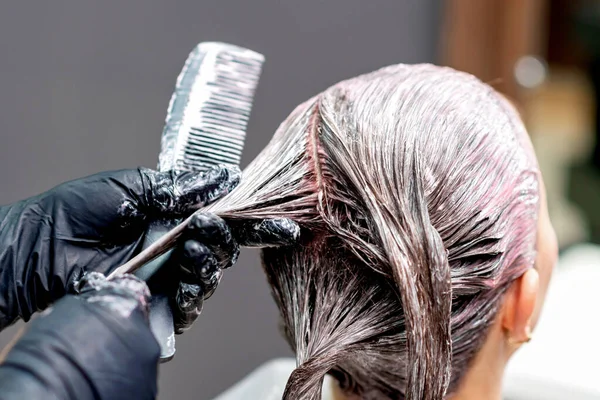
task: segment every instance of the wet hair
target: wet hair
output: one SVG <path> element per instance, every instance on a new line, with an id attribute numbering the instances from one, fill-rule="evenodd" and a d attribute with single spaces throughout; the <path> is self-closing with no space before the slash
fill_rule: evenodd
<path id="1" fill-rule="evenodd" d="M 297 368 L 288 380 L 284 400 L 319 400 L 324 374 L 332 374 L 345 392 L 367 399 L 436 400 L 455 390 L 495 319 L 502 296 L 512 282 L 534 264 L 538 197 L 538 169 L 523 124 L 512 106 L 491 88 L 468 74 L 430 65 L 394 65 L 337 84 L 299 106 L 283 122 L 266 148 L 245 170 L 241 185 L 212 209 L 232 222 L 246 218 L 290 217 L 302 226 L 302 244 L 288 248 L 263 250 L 263 265 L 282 317 L 284 335 L 297 356 Z"/>

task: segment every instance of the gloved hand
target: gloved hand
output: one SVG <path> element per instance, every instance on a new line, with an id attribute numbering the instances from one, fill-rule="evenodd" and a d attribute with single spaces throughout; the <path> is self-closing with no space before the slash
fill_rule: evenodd
<path id="1" fill-rule="evenodd" d="M 208 204 L 226 194 L 236 186 L 240 179 L 239 168 L 213 168 L 205 173 L 161 173 L 147 169 L 127 170 L 102 173 L 65 183 L 43 194 L 0 208 L 0 330 L 20 318 L 28 320 L 34 312 L 43 309 L 72 289 L 73 283 L 80 279 L 84 271 L 97 271 L 106 275 L 139 252 L 149 222 L 164 219 L 180 219 L 190 214 L 192 210 Z M 176 330 L 180 332 L 187 328 L 199 313 L 203 300 L 212 294 L 221 276 L 221 269 L 230 266 L 236 259 L 241 245 L 251 242 L 271 241 L 273 245 L 292 243 L 297 238 L 299 227 L 289 220 L 266 220 L 247 226 L 241 225 L 232 230 L 217 216 L 205 214 L 194 218 L 178 247 L 163 270 L 168 270 L 168 278 L 164 282 L 172 287 L 173 308 Z"/>
<path id="2" fill-rule="evenodd" d="M 130 275 L 120 276 L 108 282 L 100 273 L 93 272 L 86 275 L 80 296 L 67 295 L 28 326 L 26 332 L 17 342 L 0 365 L 0 400 L 96 400 L 155 399 L 157 392 L 157 376 L 159 347 L 148 325 L 148 304 L 150 293 L 145 283 Z"/>
<path id="3" fill-rule="evenodd" d="M 221 278 L 223 269 L 227 269 L 237 261 L 241 246 L 254 247 L 258 246 L 265 247 L 280 246 L 293 244 L 299 238 L 300 230 L 299 225 L 288 219 L 266 219 L 261 221 L 239 222 L 228 224 L 218 216 L 208 213 L 194 214 L 177 246 L 167 262 L 170 266 L 178 266 L 179 273 L 173 274 L 173 268 L 163 267 L 150 279 L 149 284 L 153 288 L 159 285 L 160 292 L 170 294 L 170 303 L 173 314 L 176 335 L 189 329 L 202 310 L 203 302 L 213 294 Z"/>

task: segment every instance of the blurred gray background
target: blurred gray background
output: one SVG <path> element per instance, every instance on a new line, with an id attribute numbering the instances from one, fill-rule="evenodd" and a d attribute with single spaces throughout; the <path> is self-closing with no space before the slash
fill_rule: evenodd
<path id="1" fill-rule="evenodd" d="M 266 63 L 256 97 L 242 165 L 246 165 L 266 144 L 278 125 L 296 105 L 335 82 L 392 63 L 434 62 L 441 16 L 439 0 L 336 0 L 322 1 L 230 0 L 58 1 L 3 2 L 0 15 L 0 204 L 5 204 L 42 192 L 64 181 L 105 170 L 142 166 L 155 167 L 166 108 L 177 76 L 189 51 L 200 41 L 227 41 L 265 54 Z M 277 330 L 277 314 L 255 252 L 245 252 L 234 270 L 229 270 L 192 331 L 178 338 L 178 352 L 175 360 L 161 368 L 160 399 L 211 399 L 260 364 L 274 357 L 292 355 Z M 0 334 L 0 347 L 4 346 L 16 330 L 12 328 Z"/>

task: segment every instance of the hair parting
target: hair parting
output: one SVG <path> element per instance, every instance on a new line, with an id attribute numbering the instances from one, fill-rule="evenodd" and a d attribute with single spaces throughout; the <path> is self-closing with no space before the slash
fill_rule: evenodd
<path id="1" fill-rule="evenodd" d="M 339 83 L 297 107 L 282 124 L 265 150 L 244 170 L 244 179 L 234 191 L 208 209 L 230 220 L 285 217 L 296 220 L 302 227 L 302 244 L 288 248 L 262 250 L 263 265 L 282 318 L 284 335 L 296 354 L 298 368 L 291 374 L 284 395 L 285 400 L 318 400 L 325 374 L 333 375 L 343 390 L 366 400 L 385 399 L 440 400 L 453 391 L 480 347 L 509 283 L 533 265 L 538 199 L 538 168 L 527 144 L 525 129 L 514 109 L 499 94 L 470 75 L 431 65 L 395 65 Z"/>

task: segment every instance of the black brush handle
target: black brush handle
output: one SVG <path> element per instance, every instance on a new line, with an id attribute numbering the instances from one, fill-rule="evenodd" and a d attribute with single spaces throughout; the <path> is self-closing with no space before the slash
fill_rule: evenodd
<path id="1" fill-rule="evenodd" d="M 168 294 L 159 292 L 157 293 L 152 293 L 152 298 L 149 309 L 149 313 L 150 327 L 161 349 L 160 361 L 165 362 L 169 361 L 175 356 L 175 337 L 173 316 L 169 303 Z M 173 250 L 169 250 L 155 258 L 136 271 L 134 275 L 148 282 L 153 275 L 165 264 Z M 143 248 L 147 248 L 171 230 L 176 225 L 166 222 L 154 222 L 149 225 L 143 244 Z"/>

